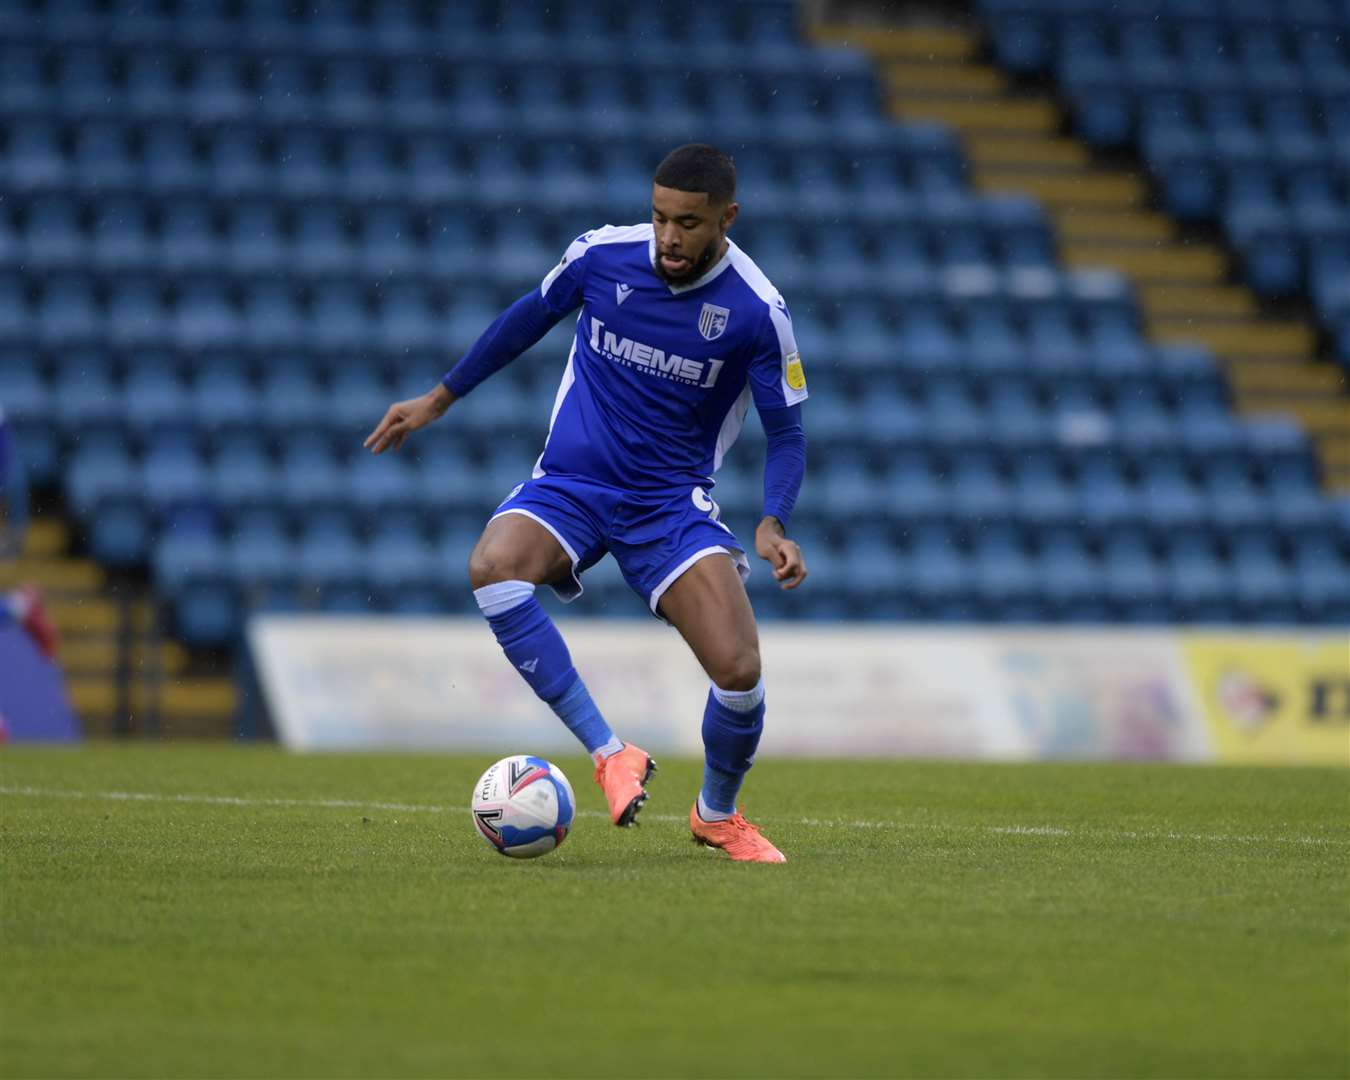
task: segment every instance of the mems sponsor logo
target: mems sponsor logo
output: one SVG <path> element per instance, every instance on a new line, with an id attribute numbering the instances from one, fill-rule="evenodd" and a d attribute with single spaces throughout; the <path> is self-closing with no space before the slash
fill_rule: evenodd
<path id="1" fill-rule="evenodd" d="M 605 323 L 592 316 L 591 323 L 590 345 L 593 350 L 607 359 L 661 378 L 703 388 L 713 388 L 725 361 L 715 359 L 699 360 L 682 356 L 630 338 L 620 336 L 604 329 Z"/>

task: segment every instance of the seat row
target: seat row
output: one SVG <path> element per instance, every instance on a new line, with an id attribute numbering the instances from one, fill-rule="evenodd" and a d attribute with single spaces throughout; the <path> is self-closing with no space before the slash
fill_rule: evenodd
<path id="1" fill-rule="evenodd" d="M 533 259 L 490 289 L 478 285 L 441 289 L 414 278 L 375 286 L 343 277 L 310 285 L 270 279 L 237 289 L 219 280 L 189 280 L 176 288 L 150 278 L 132 278 L 100 286 L 85 276 L 56 276 L 38 292 L 20 277 L 0 275 L 0 345 L 41 350 L 98 346 L 120 350 L 158 349 L 275 352 L 293 349 L 320 354 L 365 351 L 465 350 L 511 301 L 538 284 L 538 263 Z M 799 345 L 821 360 L 874 371 L 907 366 L 1011 371 L 1025 364 L 1032 373 L 1066 373 L 1093 367 L 1138 373 L 1150 370 L 1152 351 L 1139 339 L 1128 292 L 1076 290 L 1077 281 L 1050 271 L 1036 277 L 1046 292 L 1028 294 L 1019 270 L 1007 272 L 964 267 L 928 282 L 926 289 L 906 274 L 884 274 L 866 289 L 860 281 L 851 301 L 837 281 L 831 293 L 814 292 L 791 272 L 773 274 L 792 310 Z M 1032 308 L 1022 319 L 1013 317 L 1020 304 Z"/>
<path id="2" fill-rule="evenodd" d="M 366 10 L 354 3 L 302 5 L 272 4 L 263 9 L 236 9 L 224 4 L 174 11 L 138 4 L 127 10 L 106 10 L 94 5 L 55 5 L 49 10 L 8 9 L 0 20 L 3 37 L 39 44 L 45 42 L 111 44 L 121 48 L 178 47 L 190 50 L 209 46 L 234 52 L 294 52 L 322 56 L 388 56 L 399 60 L 448 53 L 457 58 L 482 57 L 487 44 L 504 46 L 495 55 L 503 61 L 534 57 L 548 44 L 570 56 L 612 60 L 614 49 L 645 49 L 654 58 L 673 44 L 699 46 L 689 61 L 712 68 L 729 57 L 733 48 L 754 66 L 779 71 L 805 51 L 797 39 L 795 5 L 779 2 L 687 3 L 677 9 L 654 3 L 597 3 L 585 6 L 458 2 L 451 4 L 385 3 Z"/>
<path id="3" fill-rule="evenodd" d="M 1338 520 L 1336 505 L 1319 493 L 1310 471 L 1296 462 L 1269 465 L 1264 483 L 1243 462 L 1219 460 L 1191 469 L 1172 459 L 1145 463 L 1134 477 L 1105 461 L 1085 464 L 1072 480 L 1050 454 L 1025 455 L 1016 468 L 1006 471 L 996 449 L 950 456 L 950 464 L 937 464 L 929 452 L 895 454 L 879 468 L 857 467 L 846 450 L 835 452 L 835 465 L 816 467 L 799 503 L 802 519 L 843 529 L 957 522 L 978 525 L 1015 521 L 1037 529 L 1060 526 L 1109 537 L 1119 528 L 1145 529 L 1164 537 L 1177 530 L 1238 534 L 1350 537 L 1350 522 Z M 316 515 L 344 514 L 363 525 L 383 523 L 390 515 L 411 514 L 430 519 L 451 514 L 481 521 L 532 470 L 542 437 L 502 440 L 488 459 L 474 463 L 462 452 L 439 453 L 431 446 L 418 455 L 380 460 L 360 451 L 357 431 L 344 458 L 317 452 L 303 439 L 277 459 L 240 449 L 208 461 L 185 452 L 154 448 L 137 460 L 104 452 L 76 454 L 67 472 L 66 498 L 89 529 L 91 550 L 102 560 L 118 566 L 139 565 L 155 536 L 185 517 L 236 520 L 260 509 L 303 523 Z M 713 492 L 729 520 L 752 519 L 762 499 L 761 476 L 739 461 L 721 474 Z"/>
<path id="4" fill-rule="evenodd" d="M 1138 534 L 1123 532 L 1095 552 L 1070 533 L 1055 535 L 1031 553 L 996 528 L 984 530 L 969 549 L 940 528 L 921 530 L 904 546 L 875 535 L 861 535 L 842 549 L 806 542 L 812 577 L 810 587 L 786 598 L 761 573 L 752 575 L 749 588 L 760 610 L 796 618 L 848 618 L 1063 621 L 1336 622 L 1350 614 L 1350 563 L 1336 545 L 1316 538 L 1299 543 L 1287 556 L 1264 537 L 1242 537 L 1225 552 L 1203 536 L 1180 536 L 1160 549 Z M 257 524 L 229 537 L 189 534 L 167 538 L 155 551 L 155 581 L 172 608 L 180 634 L 196 645 L 226 645 L 239 633 L 243 609 L 468 613 L 473 607 L 462 569 L 477 532 L 451 531 L 433 543 L 399 530 L 377 533 L 367 541 L 339 525 L 319 523 L 295 539 Z M 633 617 L 644 607 L 607 558 L 584 575 L 585 592 L 572 611 Z"/>
<path id="5" fill-rule="evenodd" d="M 1002 63 L 1023 75 L 1042 72 L 1055 56 L 1065 54 L 1121 56 L 1134 60 L 1161 60 L 1188 67 L 1218 58 L 1260 63 L 1295 64 L 1307 70 L 1345 67 L 1347 58 L 1344 34 L 1350 20 L 1339 0 L 1294 0 L 1288 4 L 1270 0 L 1137 0 L 1104 5 L 1095 0 L 980 0 L 978 7 L 993 29 L 996 50 Z"/>
<path id="6" fill-rule="evenodd" d="M 726 112 L 736 122 L 746 117 L 774 118 L 803 112 L 880 114 L 873 81 L 858 66 L 813 63 L 818 54 L 801 51 L 802 69 L 790 84 L 774 87 L 748 77 L 744 67 L 719 70 L 699 79 L 646 79 L 625 57 L 580 65 L 563 53 L 549 67 L 504 65 L 487 56 L 419 62 L 351 58 L 322 63 L 295 56 L 231 57 L 228 53 L 121 51 L 106 48 L 44 49 L 11 45 L 0 48 L 2 107 L 9 116 L 60 113 L 70 117 L 128 119 L 182 116 L 210 124 L 254 118 L 277 122 L 328 122 L 340 126 L 389 117 L 395 127 L 425 128 L 431 119 L 474 109 L 589 113 L 624 107 L 657 115 L 664 111 Z"/>
<path id="7" fill-rule="evenodd" d="M 915 124 L 907 131 L 882 124 L 866 142 L 804 155 L 794 139 L 777 139 L 758 121 L 741 133 L 695 120 L 649 124 L 635 138 L 599 131 L 582 118 L 553 118 L 539 136 L 518 129 L 506 119 L 491 120 L 488 133 L 463 132 L 455 140 L 440 134 L 398 140 L 381 132 L 363 131 L 340 134 L 309 128 L 273 135 L 250 129 L 221 130 L 212 137 L 186 127 L 157 126 L 133 142 L 104 127 L 67 142 L 56 125 L 43 122 L 12 125 L 0 170 L 0 183 L 22 198 L 47 193 L 208 198 L 228 205 L 238 198 L 297 204 L 320 200 L 436 207 L 463 203 L 487 209 L 520 204 L 548 213 L 569 207 L 596 207 L 615 201 L 644 205 L 652 171 L 671 146 L 682 141 L 716 141 L 736 159 L 743 183 L 774 207 L 793 199 L 812 201 L 803 211 L 810 217 L 833 216 L 856 220 L 862 215 L 843 203 L 846 196 L 867 197 L 885 217 L 917 218 L 916 200 L 941 192 L 949 199 L 964 194 L 964 161 L 947 129 Z M 899 198 L 894 211 L 885 206 L 887 191 Z M 800 133 L 810 126 L 794 120 L 790 131 Z M 558 131 L 575 131 L 575 136 L 559 141 Z"/>
<path id="8" fill-rule="evenodd" d="M 47 195 L 13 207 L 0 206 L 0 271 L 22 269 L 35 276 L 65 270 L 152 274 L 162 270 L 172 279 L 185 272 L 247 277 L 285 270 L 301 278 L 355 272 L 375 277 L 457 274 L 480 266 L 490 277 L 505 268 L 515 275 L 531 267 L 541 278 L 581 230 L 615 218 L 531 214 L 505 217 L 448 208 L 430 212 L 401 205 L 356 206 L 335 202 L 308 203 L 294 208 L 255 199 L 222 205 L 209 200 L 181 198 L 155 203 L 120 197 L 86 201 Z M 732 235 L 766 269 L 798 275 L 813 270 L 818 276 L 890 269 L 934 272 L 966 266 L 1032 266 L 1053 272 L 1054 245 L 1042 214 L 1021 214 L 1004 206 L 978 205 L 971 214 L 940 221 L 916 219 L 896 239 L 882 240 L 854 222 L 781 221 L 762 211 L 747 191 L 747 220 Z M 628 204 L 639 222 L 651 213 L 629 191 Z"/>

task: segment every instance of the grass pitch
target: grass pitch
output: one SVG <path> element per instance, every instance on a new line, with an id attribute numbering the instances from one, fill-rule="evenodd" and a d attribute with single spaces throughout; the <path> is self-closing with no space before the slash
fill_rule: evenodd
<path id="1" fill-rule="evenodd" d="M 696 763 L 663 761 L 639 829 L 612 829 L 582 758 L 563 760 L 584 814 L 559 852 L 524 864 L 496 856 L 474 832 L 465 806 L 486 756 L 294 756 L 268 749 L 103 746 L 68 751 L 8 749 L 0 757 L 0 1072 L 7 1076 L 1030 1076 L 1344 1076 L 1350 1073 L 1350 771 L 1087 765 L 1016 766 L 762 761 L 744 793 L 751 815 L 790 857 L 786 866 L 738 866 L 689 842 L 683 822 L 699 778 Z"/>

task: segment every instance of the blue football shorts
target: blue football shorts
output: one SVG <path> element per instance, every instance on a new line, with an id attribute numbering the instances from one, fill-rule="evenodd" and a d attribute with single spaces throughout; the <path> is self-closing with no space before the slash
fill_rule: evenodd
<path id="1" fill-rule="evenodd" d="M 653 614 L 659 615 L 658 603 L 669 586 L 702 557 L 720 552 L 731 556 L 744 582 L 751 572 L 745 550 L 732 531 L 719 520 L 720 509 L 702 487 L 685 487 L 652 493 L 638 493 L 579 478 L 544 475 L 517 486 L 493 514 L 492 520 L 507 514 L 520 514 L 535 520 L 553 534 L 572 561 L 570 580 L 551 584 L 558 597 L 568 603 L 582 593 L 581 575 L 608 553 L 613 555 L 627 583 L 647 602 Z"/>

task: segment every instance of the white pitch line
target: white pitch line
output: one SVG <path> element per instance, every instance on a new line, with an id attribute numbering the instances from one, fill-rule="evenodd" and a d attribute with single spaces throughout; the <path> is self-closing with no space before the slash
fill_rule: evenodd
<path id="1" fill-rule="evenodd" d="M 813 828 L 877 829 L 974 832 L 997 835 L 1119 840 L 1175 840 L 1238 844 L 1291 844 L 1321 846 L 1350 846 L 1350 839 L 1309 836 L 1264 836 L 1252 834 L 1205 834 L 1159 831 L 1073 829 L 1051 826 L 1002 825 L 998 826 L 899 821 L 803 818 L 796 819 L 764 818 L 769 822 Z M 91 792 L 33 787 L 0 786 L 0 796 L 76 799 L 85 800 L 261 807 L 375 810 L 433 814 L 467 812 L 468 807 L 343 799 L 302 799 L 116 791 Z M 686 816 L 645 813 L 642 820 L 678 823 L 688 821 Z M 608 818 L 607 812 L 579 809 L 578 816 Z"/>

